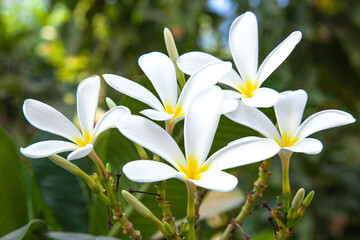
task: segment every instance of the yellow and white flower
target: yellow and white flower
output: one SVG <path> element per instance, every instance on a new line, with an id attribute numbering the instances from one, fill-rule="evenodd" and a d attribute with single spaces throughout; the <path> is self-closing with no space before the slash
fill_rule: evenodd
<path id="1" fill-rule="evenodd" d="M 307 99 L 307 93 L 303 90 L 298 90 L 294 91 L 288 91 L 281 93 L 281 97 L 275 106 L 274 105 L 279 131 L 267 116 L 259 110 L 248 106 L 240 102 L 237 110 L 225 115 L 235 122 L 244 125 L 257 131 L 267 138 L 271 139 L 281 147 L 280 154 L 295 152 L 314 154 L 321 152 L 323 145 L 319 140 L 312 138 L 308 138 L 309 135 L 322 130 L 352 123 L 356 121 L 351 114 L 338 110 L 325 110 L 312 115 L 309 117 L 302 123 L 301 122 Z"/>
<path id="2" fill-rule="evenodd" d="M 177 91 L 178 91 L 175 67 L 170 58 L 164 54 L 159 52 L 152 52 L 142 55 L 139 59 L 139 65 L 154 87 L 161 100 L 160 102 L 157 97 L 144 87 L 130 80 L 123 77 L 111 74 L 104 74 L 103 76 L 106 82 L 113 88 L 122 93 L 138 100 L 154 108 L 141 111 L 142 114 L 154 120 L 161 121 L 171 121 L 175 123 L 183 119 L 191 99 L 201 91 L 214 85 L 231 70 L 231 62 L 223 62 L 213 63 L 200 69 L 189 78 L 178 97 Z"/>
<path id="3" fill-rule="evenodd" d="M 184 132 L 185 157 L 175 141 L 163 128 L 151 121 L 143 117 L 137 116 L 127 116 L 118 120 L 117 125 L 120 132 L 126 137 L 161 157 L 168 162 L 171 166 L 160 162 L 148 160 L 140 160 L 129 162 L 124 166 L 123 171 L 130 180 L 138 182 L 154 182 L 172 178 L 176 178 L 180 179 L 186 183 L 190 182 L 198 186 L 212 190 L 225 192 L 233 189 L 237 184 L 237 178 L 221 170 L 248 164 L 266 159 L 276 154 L 280 149 L 278 145 L 271 140 L 251 137 L 241 139 L 236 143 L 225 147 L 218 151 L 207 159 L 222 111 L 223 92 L 219 87 L 214 86 L 200 93 L 193 98 L 185 115 Z"/>
<path id="4" fill-rule="evenodd" d="M 123 106 L 116 107 L 110 110 L 103 115 L 94 126 L 100 88 L 100 78 L 97 76 L 93 76 L 82 81 L 79 85 L 77 91 L 77 110 L 81 131 L 69 120 L 61 113 L 49 105 L 33 99 L 28 99 L 24 101 L 23 107 L 23 111 L 26 118 L 33 126 L 44 131 L 58 135 L 72 141 L 52 140 L 38 142 L 20 150 L 23 155 L 30 158 L 38 158 L 47 157 L 54 154 L 71 151 L 67 158 L 69 160 L 81 158 L 87 155 L 93 150 L 93 146 L 99 134 L 108 129 L 116 127 L 115 123 L 117 119 L 130 114 L 130 110 Z"/>
<path id="5" fill-rule="evenodd" d="M 271 107 L 279 100 L 279 93 L 272 89 L 260 86 L 268 77 L 290 54 L 301 39 L 302 35 L 300 31 L 294 31 L 268 55 L 258 69 L 258 26 L 256 16 L 251 12 L 246 12 L 235 19 L 231 26 L 229 34 L 229 45 L 232 56 L 240 75 L 233 69 L 223 78 L 219 81 L 235 90 L 226 90 L 226 97 L 240 99 L 247 105 L 253 107 Z M 221 60 L 209 54 L 201 52 L 191 52 L 181 55 L 177 62 L 180 69 L 190 75 L 194 74 L 199 68 L 207 64 L 217 62 L 221 62 Z"/>

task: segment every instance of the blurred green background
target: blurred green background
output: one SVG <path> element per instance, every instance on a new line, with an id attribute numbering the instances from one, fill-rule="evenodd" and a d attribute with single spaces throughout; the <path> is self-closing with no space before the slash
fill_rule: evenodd
<path id="1" fill-rule="evenodd" d="M 78 1 L 22 0 L 1 0 L 0 7 L 0 123 L 2 127 L 0 153 L 0 201 L 2 214 L 0 214 L 0 237 L 24 225 L 32 219 L 43 219 L 37 230 L 46 227 L 51 230 L 77 232 L 107 235 L 105 207 L 93 199 L 83 183 L 45 159 L 31 160 L 21 157 L 18 149 L 40 139 L 48 139 L 49 135 L 40 133 L 27 122 L 22 113 L 22 102 L 29 97 L 48 103 L 70 117 L 75 113 L 75 95 L 77 83 L 90 76 L 112 73 L 136 80 L 143 75 L 136 61 L 142 54 L 154 51 L 166 52 L 163 37 L 163 30 L 166 26 L 172 31 L 180 54 L 196 50 L 205 51 L 226 60 L 232 61 L 228 46 L 228 32 L 231 22 L 239 15 L 248 10 L 255 12 L 259 21 L 260 61 L 294 30 L 302 30 L 303 39 L 284 63 L 270 77 L 264 84 L 278 91 L 305 89 L 309 95 L 305 117 L 324 109 L 339 109 L 349 112 L 358 120 L 360 115 L 360 1 L 356 0 L 265 0 L 182 0 L 82 0 Z M 294 239 L 360 239 L 360 129 L 357 122 L 351 125 L 315 134 L 324 144 L 323 152 L 314 156 L 296 154 L 292 157 L 290 169 L 291 186 L 293 190 L 304 187 L 306 191 L 315 190 L 316 195 L 304 218 L 294 229 Z M 138 158 L 133 149 L 126 153 L 132 146 L 114 130 L 99 140 L 97 147 L 99 155 L 108 161 L 114 161 L 115 169 L 121 171 L 120 159 Z M 259 209 L 244 224 L 245 232 L 262 240 L 273 233 L 272 226 L 266 219 L 271 215 L 264 209 Z M 271 169 L 273 173 L 263 199 L 269 202 L 270 207 L 275 208 L 274 197 L 281 194 L 281 176 L 280 160 L 276 158 Z M 251 190 L 252 182 L 256 179 L 258 163 L 233 170 L 239 178 L 239 188 L 246 192 Z M 107 86 L 103 80 L 100 104 L 105 110 L 104 98 L 109 95 L 117 103 L 129 103 L 134 111 L 142 109 L 142 105 L 123 96 Z M 223 129 L 232 133 L 225 139 L 232 140 L 249 133 L 257 134 L 222 118 Z M 205 222 L 201 225 L 204 240 L 227 226 L 224 221 L 219 221 L 213 230 Z M 184 186 L 170 181 L 175 186 L 170 189 L 169 200 L 181 204 L 181 199 L 176 199 L 179 191 L 184 191 Z M 74 162 L 91 172 L 88 158 Z M 214 148 L 220 148 L 227 142 L 223 139 L 216 142 Z M 228 219 L 236 215 L 235 211 L 219 218 Z M 265 110 L 273 117 L 272 109 Z M 124 178 L 124 187 L 129 182 Z"/>

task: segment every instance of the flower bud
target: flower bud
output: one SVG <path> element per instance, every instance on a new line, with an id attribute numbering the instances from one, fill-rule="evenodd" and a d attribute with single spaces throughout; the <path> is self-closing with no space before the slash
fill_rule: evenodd
<path id="1" fill-rule="evenodd" d="M 315 192 L 313 191 L 311 191 L 305 198 L 303 202 L 304 206 L 307 207 L 309 206 L 314 196 Z"/>
<path id="2" fill-rule="evenodd" d="M 106 170 L 110 175 L 112 173 L 112 169 L 110 163 L 106 163 Z"/>
<path id="3" fill-rule="evenodd" d="M 141 215 L 145 218 L 151 221 L 155 224 L 165 237 L 169 236 L 168 235 L 168 233 L 162 222 L 142 203 L 134 196 L 132 194 L 125 190 L 122 190 L 122 194 L 126 201 Z"/>
<path id="4" fill-rule="evenodd" d="M 106 98 L 106 103 L 109 109 L 111 109 L 117 106 L 115 103 L 111 98 L 107 97 Z"/>
<path id="5" fill-rule="evenodd" d="M 306 209 L 310 204 L 314 196 L 315 192 L 313 191 L 311 191 L 305 198 L 302 205 L 297 211 L 297 215 L 299 218 L 302 217 Z"/>
<path id="6" fill-rule="evenodd" d="M 173 36 L 171 32 L 168 28 L 165 28 L 164 31 L 164 38 L 167 51 L 170 58 L 174 64 L 175 66 L 177 79 L 178 79 L 180 87 L 183 88 L 185 84 L 185 79 L 184 75 L 177 66 L 177 64 L 176 62 L 179 56 L 175 42 Z"/>
<path id="7" fill-rule="evenodd" d="M 305 191 L 302 187 L 301 189 L 299 189 L 292 201 L 291 206 L 287 215 L 287 219 L 290 224 L 295 218 L 295 216 L 304 198 Z"/>
<path id="8" fill-rule="evenodd" d="M 301 204 L 304 199 L 305 191 L 302 187 L 301 190 L 300 188 L 293 199 L 291 206 L 291 208 L 294 208 L 295 210 L 299 208 Z"/>

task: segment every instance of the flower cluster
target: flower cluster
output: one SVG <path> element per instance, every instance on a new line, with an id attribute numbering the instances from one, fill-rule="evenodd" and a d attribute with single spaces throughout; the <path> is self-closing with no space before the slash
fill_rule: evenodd
<path id="1" fill-rule="evenodd" d="M 23 111 L 26 119 L 34 126 L 44 131 L 58 135 L 72 141 L 54 140 L 38 142 L 20 150 L 24 156 L 32 158 L 50 157 L 56 153 L 71 152 L 67 158 L 68 162 L 89 155 L 99 168 L 103 177 L 107 177 L 104 166 L 95 153 L 93 146 L 100 133 L 110 128 L 117 128 L 125 137 L 148 150 L 165 161 L 157 161 L 150 159 L 135 160 L 125 164 L 122 170 L 129 179 L 136 182 L 157 182 L 176 177 L 187 184 L 190 203 L 194 186 L 222 192 L 230 191 L 235 188 L 238 182 L 237 178 L 224 170 L 264 160 L 279 154 L 283 164 L 283 193 L 285 204 L 289 206 L 289 195 L 288 177 L 289 159 L 293 152 L 316 154 L 323 149 L 321 141 L 307 137 L 318 131 L 352 123 L 356 120 L 348 113 L 338 110 L 325 110 L 311 116 L 302 123 L 302 117 L 308 96 L 304 90 L 288 91 L 280 93 L 272 89 L 261 86 L 268 77 L 289 55 L 301 39 L 302 35 L 300 31 L 293 32 L 270 53 L 258 69 L 258 30 L 256 16 L 251 12 L 246 12 L 234 20 L 230 28 L 229 43 L 231 53 L 239 74 L 232 68 L 232 64 L 202 52 L 190 52 L 178 57 L 176 62 L 163 53 L 153 52 L 142 55 L 139 59 L 138 64 L 152 84 L 158 97 L 141 85 L 123 77 L 111 74 L 102 75 L 106 83 L 119 92 L 147 104 L 150 108 L 139 112 L 146 117 L 132 114 L 126 106 L 117 106 L 109 110 L 95 123 L 100 87 L 100 78 L 96 76 L 83 80 L 79 85 L 77 91 L 77 113 L 81 131 L 63 115 L 52 107 L 33 99 L 24 100 Z M 258 131 L 266 138 L 250 136 L 236 140 L 209 156 L 210 149 L 222 114 L 235 122 Z M 184 154 L 172 136 L 174 127 L 180 120 L 184 120 Z M 277 124 L 276 126 L 258 107 L 274 107 Z M 178 88 L 177 68 L 190 76 L 183 87 Z M 193 226 L 193 214 L 188 209 L 188 223 Z M 217 83 L 222 83 L 232 89 L 221 89 Z M 153 121 L 164 121 L 164 128 Z"/>

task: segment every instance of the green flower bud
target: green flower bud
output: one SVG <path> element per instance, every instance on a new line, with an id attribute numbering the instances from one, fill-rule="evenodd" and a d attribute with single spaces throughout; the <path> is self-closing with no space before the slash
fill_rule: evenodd
<path id="1" fill-rule="evenodd" d="M 106 170 L 110 175 L 112 173 L 112 169 L 110 163 L 106 163 Z"/>
<path id="2" fill-rule="evenodd" d="M 314 196 L 315 192 L 313 191 L 311 191 L 305 198 L 302 205 L 301 206 L 298 210 L 297 213 L 297 215 L 299 218 L 302 217 L 306 209 L 310 204 Z"/>
<path id="3" fill-rule="evenodd" d="M 170 58 L 174 64 L 175 66 L 177 79 L 178 79 L 180 87 L 183 88 L 185 84 L 185 79 L 184 75 L 177 66 L 177 62 L 176 64 L 177 59 L 179 56 L 175 42 L 173 36 L 171 32 L 168 28 L 165 28 L 164 31 L 164 38 L 167 51 Z"/>
<path id="4" fill-rule="evenodd" d="M 165 237 L 166 237 L 169 235 L 164 225 L 149 209 L 134 196 L 132 194 L 125 190 L 122 190 L 122 194 L 126 201 L 141 215 L 145 218 L 151 221 L 155 224 Z"/>
<path id="5" fill-rule="evenodd" d="M 305 191 L 302 187 L 301 189 L 299 189 L 292 201 L 291 206 L 287 215 L 287 224 L 289 228 L 294 222 L 293 222 L 296 216 L 297 211 L 299 208 L 304 198 Z"/>
<path id="6" fill-rule="evenodd" d="M 301 204 L 304 199 L 305 191 L 302 187 L 301 190 L 300 188 L 293 199 L 291 206 L 292 209 L 293 207 L 296 211 L 300 206 Z"/>
<path id="7" fill-rule="evenodd" d="M 111 98 L 107 97 L 106 98 L 106 103 L 109 109 L 111 109 L 117 106 L 115 103 Z"/>
<path id="8" fill-rule="evenodd" d="M 309 206 L 314 196 L 315 192 L 313 191 L 311 191 L 305 198 L 303 202 L 303 204 L 307 207 Z"/>

